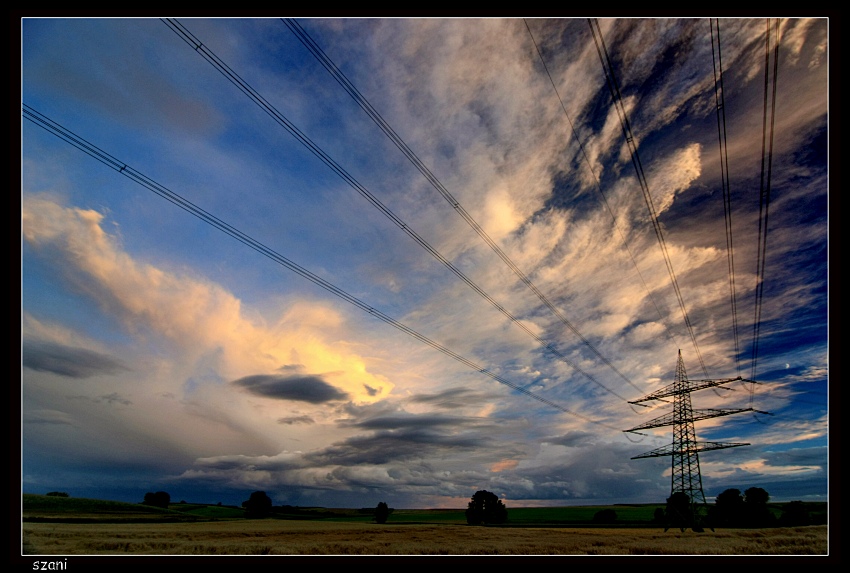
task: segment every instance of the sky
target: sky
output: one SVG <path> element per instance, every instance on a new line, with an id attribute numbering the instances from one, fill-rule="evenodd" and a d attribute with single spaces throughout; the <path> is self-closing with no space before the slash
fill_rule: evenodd
<path id="1" fill-rule="evenodd" d="M 168 491 L 174 501 L 238 504 L 260 489 L 278 505 L 345 507 L 463 507 L 476 490 L 492 490 L 510 507 L 664 502 L 671 489 L 671 458 L 630 459 L 672 442 L 671 426 L 624 432 L 671 411 L 672 403 L 629 404 L 674 382 L 679 350 L 690 379 L 755 379 L 691 393 L 693 409 L 754 409 L 695 423 L 698 440 L 750 444 L 701 454 L 701 481 L 708 501 L 727 488 L 763 487 L 774 500 L 828 500 L 828 20 L 782 19 L 774 87 L 774 27 L 771 32 L 766 96 L 765 19 L 720 19 L 719 34 L 726 144 L 721 155 L 711 29 L 708 19 L 599 19 L 598 26 L 623 105 L 615 108 L 592 30 L 586 19 L 309 19 L 297 22 L 416 160 L 411 162 L 282 20 L 273 19 L 185 19 L 178 23 L 204 46 L 197 50 L 159 19 L 22 19 L 22 103 L 116 159 L 114 169 L 21 116 L 22 404 L 22 491 L 136 502 L 150 491 Z M 247 236 L 255 250 L 129 178 L 141 174 Z M 760 222 L 767 218 L 761 310 L 757 310 Z M 203 53 L 231 71 L 266 107 L 242 92 Z M 734 281 L 730 279 L 726 220 L 731 220 Z M 727 168 L 730 219 L 724 218 L 724 164 Z"/>

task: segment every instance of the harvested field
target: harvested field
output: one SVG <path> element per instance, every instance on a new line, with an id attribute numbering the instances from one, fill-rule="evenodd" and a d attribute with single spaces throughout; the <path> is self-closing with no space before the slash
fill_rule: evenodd
<path id="1" fill-rule="evenodd" d="M 598 555 L 826 555 L 828 550 L 827 526 L 816 526 L 749 530 L 732 529 L 701 533 L 641 528 L 594 529 L 574 528 L 518 528 L 484 527 L 449 524 L 375 524 L 314 521 L 240 520 L 199 523 L 23 523 L 23 553 L 30 555 L 93 555 L 116 554 L 191 555 Z"/>

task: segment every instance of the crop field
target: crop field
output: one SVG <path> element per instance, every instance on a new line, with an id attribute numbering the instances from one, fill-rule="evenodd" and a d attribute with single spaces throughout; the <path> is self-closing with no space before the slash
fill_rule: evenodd
<path id="1" fill-rule="evenodd" d="M 35 555 L 155 554 L 160 555 L 565 555 L 825 555 L 827 551 L 827 526 L 747 530 L 722 530 L 700 533 L 644 528 L 516 528 L 470 526 L 458 524 L 386 524 L 333 522 L 329 521 L 237 520 L 196 523 L 82 523 L 23 523 L 23 554 Z"/>
<path id="2" fill-rule="evenodd" d="M 826 525 L 756 529 L 721 529 L 699 533 L 664 529 L 649 522 L 657 505 L 616 506 L 617 525 L 601 526 L 590 521 L 601 507 L 537 508 L 511 508 L 508 523 L 500 526 L 467 526 L 463 510 L 394 510 L 386 524 L 376 524 L 366 509 L 290 508 L 291 514 L 263 519 L 246 519 L 242 508 L 184 503 L 170 505 L 168 509 L 109 501 L 23 495 L 21 553 L 27 555 L 470 555 L 828 555 L 828 529 Z"/>

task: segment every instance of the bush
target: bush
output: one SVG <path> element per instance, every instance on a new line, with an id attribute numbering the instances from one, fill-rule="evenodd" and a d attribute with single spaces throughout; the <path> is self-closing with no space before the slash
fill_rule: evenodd
<path id="1" fill-rule="evenodd" d="M 780 526 L 801 526 L 810 525 L 812 521 L 808 511 L 802 501 L 791 501 L 785 507 L 779 521 Z"/>
<path id="2" fill-rule="evenodd" d="M 69 497 L 69 494 L 65 492 L 54 491 L 53 492 L 49 492 L 45 495 L 47 496 L 62 497 Z"/>
<path id="3" fill-rule="evenodd" d="M 170 502 L 170 496 L 167 492 L 159 491 L 160 492 L 153 493 L 149 492 L 145 494 L 143 504 L 167 509 Z"/>
<path id="4" fill-rule="evenodd" d="M 375 521 L 380 524 L 386 523 L 390 512 L 388 506 L 385 502 L 379 502 L 375 510 L 374 515 Z"/>
<path id="5" fill-rule="evenodd" d="M 593 523 L 604 524 L 611 524 L 615 522 L 617 518 L 616 512 L 612 509 L 606 509 L 598 511 L 594 514 L 593 519 Z"/>
<path id="6" fill-rule="evenodd" d="M 473 525 L 492 523 L 497 524 L 504 523 L 507 519 L 507 510 L 502 501 L 494 494 L 485 490 L 479 490 L 473 496 L 466 511 L 466 515 L 468 524 Z"/>
<path id="7" fill-rule="evenodd" d="M 272 507 L 272 499 L 263 491 L 254 491 L 248 500 L 242 502 L 242 506 L 246 511 L 246 517 L 253 518 L 260 518 L 268 516 Z"/>

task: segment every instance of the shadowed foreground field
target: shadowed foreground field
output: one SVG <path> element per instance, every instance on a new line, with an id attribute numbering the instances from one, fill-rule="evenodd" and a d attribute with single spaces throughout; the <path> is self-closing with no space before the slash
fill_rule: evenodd
<path id="1" fill-rule="evenodd" d="M 450 524 L 428 525 L 266 520 L 242 520 L 198 523 L 23 523 L 23 553 L 29 555 L 120 554 L 194 555 L 382 555 L 386 554 L 479 555 L 827 555 L 827 526 L 816 526 L 749 530 L 729 529 L 700 533 L 655 529 L 514 528 L 478 527 Z"/>

